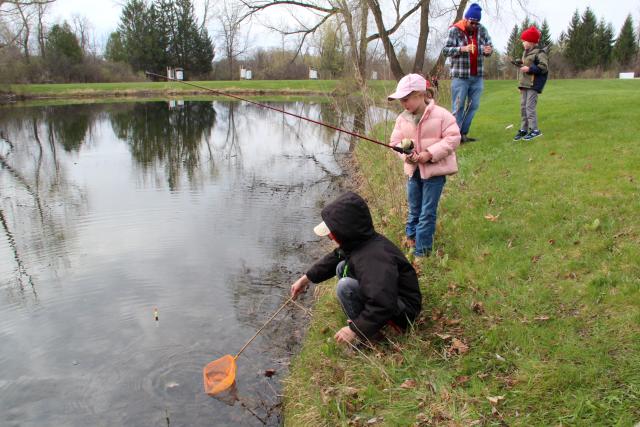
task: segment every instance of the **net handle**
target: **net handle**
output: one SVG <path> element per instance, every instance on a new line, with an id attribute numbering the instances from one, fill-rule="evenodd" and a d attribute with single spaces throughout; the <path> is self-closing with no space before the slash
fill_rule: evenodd
<path id="1" fill-rule="evenodd" d="M 247 347 L 259 334 L 285 307 L 285 306 L 294 299 L 291 295 L 280 307 L 257 331 L 252 338 L 247 341 L 238 353 L 233 357 L 235 361 L 240 355 Z"/>

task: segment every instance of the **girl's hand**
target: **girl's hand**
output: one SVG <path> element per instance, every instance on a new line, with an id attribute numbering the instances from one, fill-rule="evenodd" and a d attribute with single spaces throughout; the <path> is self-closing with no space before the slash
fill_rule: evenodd
<path id="1" fill-rule="evenodd" d="M 405 162 L 409 164 L 413 164 L 417 163 L 417 156 L 415 152 L 411 152 L 410 154 L 405 155 Z"/>
<path id="2" fill-rule="evenodd" d="M 422 164 L 429 162 L 432 158 L 432 154 L 428 151 L 422 151 L 424 152 L 416 153 L 412 153 L 414 163 L 424 163 Z"/>

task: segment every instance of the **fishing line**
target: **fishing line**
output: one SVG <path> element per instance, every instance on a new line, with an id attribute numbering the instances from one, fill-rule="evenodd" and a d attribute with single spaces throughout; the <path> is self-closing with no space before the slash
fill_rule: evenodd
<path id="1" fill-rule="evenodd" d="M 405 154 L 410 154 L 413 150 L 403 149 L 400 145 L 396 146 L 392 146 L 357 133 L 352 132 L 338 127 L 303 116 L 274 107 L 254 101 L 249 100 L 232 94 L 222 92 L 186 81 L 173 78 L 146 71 L 145 72 L 146 75 L 158 77 L 171 81 L 175 81 L 200 89 L 212 92 L 219 95 L 233 98 L 245 102 L 269 109 L 323 126 L 373 143 L 382 146 L 389 148 L 397 152 Z"/>

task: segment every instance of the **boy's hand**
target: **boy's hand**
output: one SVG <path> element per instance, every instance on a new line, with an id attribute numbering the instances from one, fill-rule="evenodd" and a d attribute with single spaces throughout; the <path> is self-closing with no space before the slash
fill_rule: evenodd
<path id="1" fill-rule="evenodd" d="M 301 276 L 291 287 L 291 296 L 294 301 L 298 296 L 298 295 L 306 290 L 310 281 L 305 274 L 305 275 Z"/>
<path id="2" fill-rule="evenodd" d="M 520 71 L 525 72 L 523 73 L 528 73 L 530 68 L 527 66 L 522 66 L 520 69 Z"/>
<path id="3" fill-rule="evenodd" d="M 342 328 L 334 335 L 334 337 L 338 343 L 350 343 L 356 339 L 357 335 L 351 330 L 349 326 L 346 326 Z"/>

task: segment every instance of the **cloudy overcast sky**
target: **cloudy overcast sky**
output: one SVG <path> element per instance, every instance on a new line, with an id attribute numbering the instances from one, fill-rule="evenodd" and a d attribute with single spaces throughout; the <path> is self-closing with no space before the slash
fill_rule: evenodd
<path id="1" fill-rule="evenodd" d="M 563 30 L 567 28 L 573 12 L 578 9 L 582 14 L 588 5 L 599 19 L 603 18 L 613 25 L 616 36 L 628 13 L 632 15 L 637 32 L 640 15 L 640 1 L 636 0 L 528 0 L 528 11 L 531 17 L 540 21 L 546 18 L 548 22 L 554 39 L 558 37 Z M 103 0 L 98 2 L 82 0 L 56 0 L 51 9 L 51 16 L 54 21 L 70 20 L 75 15 L 86 17 L 94 28 L 96 40 L 99 44 L 105 43 L 109 33 L 116 29 L 124 0 Z M 509 34 L 515 23 L 519 22 L 525 17 L 525 12 L 505 5 L 518 2 L 500 1 L 502 5 L 498 14 L 494 7 L 495 3 L 491 0 L 488 7 L 483 13 L 482 21 L 488 28 L 495 45 L 498 49 L 503 50 L 506 44 Z M 260 41 L 267 41 L 267 45 L 275 46 L 281 42 L 279 37 L 260 36 Z M 213 26 L 215 20 L 211 20 L 210 33 L 215 34 Z M 254 24 L 252 32 L 259 31 Z"/>

